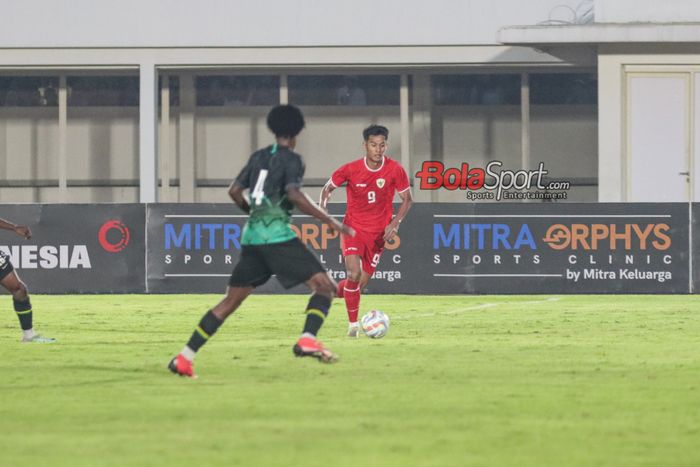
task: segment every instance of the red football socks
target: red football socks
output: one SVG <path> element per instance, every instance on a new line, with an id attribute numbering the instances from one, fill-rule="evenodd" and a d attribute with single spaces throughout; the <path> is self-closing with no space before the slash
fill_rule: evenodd
<path id="1" fill-rule="evenodd" d="M 336 296 L 339 298 L 344 298 L 344 289 L 346 282 L 346 280 L 344 279 L 337 284 Z"/>
<path id="2" fill-rule="evenodd" d="M 349 279 L 344 281 L 344 297 L 346 304 L 346 309 L 348 314 L 349 322 L 353 323 L 357 322 L 360 302 L 360 287 L 358 282 Z"/>

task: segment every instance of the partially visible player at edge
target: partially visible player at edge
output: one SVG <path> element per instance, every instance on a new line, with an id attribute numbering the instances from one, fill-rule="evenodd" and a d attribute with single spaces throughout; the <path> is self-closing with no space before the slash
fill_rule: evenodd
<path id="1" fill-rule="evenodd" d="M 56 339 L 44 337 L 35 333 L 33 326 L 33 313 L 27 288 L 25 284 L 19 278 L 11 263 L 9 255 L 0 250 L 0 284 L 12 295 L 14 309 L 18 317 L 23 334 L 21 342 L 46 343 L 53 343 Z M 9 230 L 26 239 L 31 238 L 32 234 L 28 226 L 16 225 L 4 219 L 0 219 L 0 229 Z"/>
<path id="2" fill-rule="evenodd" d="M 344 223 L 356 231 L 355 237 L 341 236 L 341 248 L 345 261 L 347 276 L 345 280 L 340 281 L 337 295 L 344 298 L 349 320 L 348 337 L 359 337 L 358 317 L 361 294 L 375 270 L 386 242 L 391 241 L 397 233 L 400 225 L 412 205 L 412 198 L 409 179 L 401 164 L 385 155 L 388 148 L 388 128 L 378 125 L 371 125 L 363 131 L 365 157 L 348 163 L 336 170 L 324 187 L 320 196 L 320 206 L 325 209 L 333 190 L 346 183 L 347 205 Z M 393 217 L 393 202 L 395 191 L 399 194 L 402 203 L 395 217 Z"/>
<path id="3" fill-rule="evenodd" d="M 250 215 L 243 231 L 241 255 L 231 275 L 225 298 L 203 316 L 187 344 L 168 366 L 171 371 L 182 376 L 194 377 L 193 362 L 196 353 L 214 334 L 227 317 L 234 312 L 255 288 L 265 283 L 274 274 L 286 289 L 304 282 L 313 292 L 306 308 L 306 319 L 301 336 L 293 347 L 294 354 L 299 357 L 311 356 L 326 364 L 336 360 L 336 356 L 315 337 L 328 314 L 337 285 L 328 275 L 316 256 L 298 239 L 290 227 L 291 209 L 295 206 L 302 212 L 318 219 L 343 235 L 354 236 L 354 231 L 331 217 L 314 203 L 300 190 L 305 169 L 301 156 L 293 151 L 297 136 L 305 126 L 302 113 L 295 106 L 281 105 L 273 108 L 268 114 L 267 123 L 276 138 L 276 143 L 259 150 L 251 155 L 246 165 L 229 188 L 229 194 L 236 205 Z M 243 195 L 245 189 L 251 189 L 249 202 Z"/>

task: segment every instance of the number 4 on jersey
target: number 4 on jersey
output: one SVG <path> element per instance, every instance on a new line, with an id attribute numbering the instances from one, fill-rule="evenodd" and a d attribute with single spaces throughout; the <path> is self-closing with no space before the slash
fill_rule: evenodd
<path id="1" fill-rule="evenodd" d="M 256 206 L 261 204 L 264 197 L 264 185 L 266 178 L 268 174 L 268 170 L 264 169 L 261 169 L 257 180 L 254 188 L 251 194 L 251 198 L 255 201 Z"/>

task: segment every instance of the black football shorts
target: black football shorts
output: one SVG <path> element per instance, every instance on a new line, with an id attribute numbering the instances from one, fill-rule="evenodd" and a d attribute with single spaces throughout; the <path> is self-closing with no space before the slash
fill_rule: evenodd
<path id="1" fill-rule="evenodd" d="M 14 269 L 10 261 L 10 256 L 6 253 L 0 250 L 0 280 L 4 279 L 8 275 L 14 270 Z"/>
<path id="2" fill-rule="evenodd" d="M 325 270 L 317 258 L 297 237 L 286 242 L 262 245 L 242 245 L 241 256 L 229 279 L 229 287 L 258 287 L 268 281 L 274 274 L 284 288 L 288 289 L 305 282 L 314 275 Z"/>

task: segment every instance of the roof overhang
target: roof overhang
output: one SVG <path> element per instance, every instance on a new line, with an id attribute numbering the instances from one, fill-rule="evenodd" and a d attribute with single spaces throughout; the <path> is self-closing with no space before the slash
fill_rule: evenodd
<path id="1" fill-rule="evenodd" d="M 544 45 L 587 44 L 640 43 L 700 43 L 700 23 L 593 23 L 582 25 L 546 25 L 524 26 L 510 26 L 499 29 L 497 40 L 505 45 L 538 47 Z"/>

